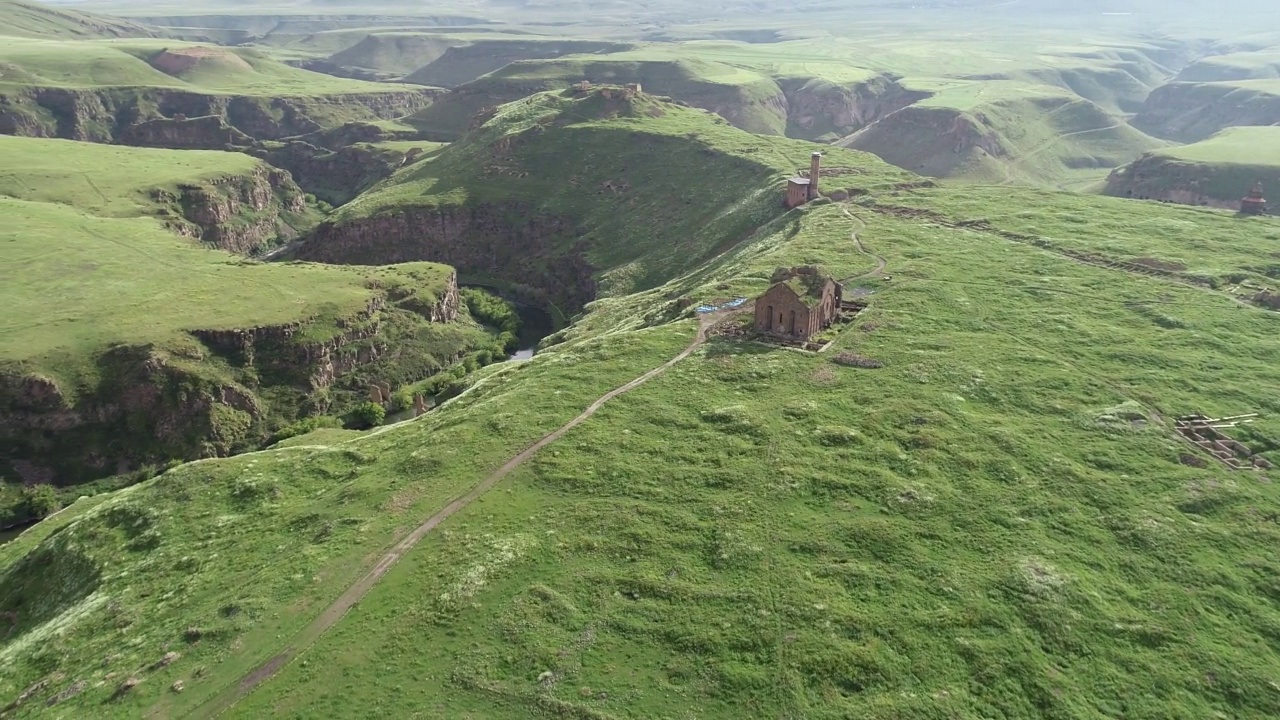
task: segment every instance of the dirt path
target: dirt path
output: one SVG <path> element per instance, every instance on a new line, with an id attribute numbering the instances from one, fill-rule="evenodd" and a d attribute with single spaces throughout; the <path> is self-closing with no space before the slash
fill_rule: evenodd
<path id="1" fill-rule="evenodd" d="M 238 681 L 194 710 L 191 714 L 198 717 L 217 717 L 261 684 L 271 678 L 313 644 L 351 610 L 398 561 L 446 519 L 468 506 L 542 449 L 562 438 L 565 434 L 591 417 L 609 401 L 648 382 L 688 357 L 706 341 L 709 329 L 718 321 L 738 311 L 722 311 L 701 316 L 697 336 L 683 351 L 662 365 L 601 396 L 579 415 L 511 459 L 477 485 L 464 496 L 453 501 L 429 518 L 380 558 L 376 565 L 350 587 L 315 619 L 295 635 L 284 649 Z"/>
<path id="2" fill-rule="evenodd" d="M 860 253 L 874 259 L 877 264 L 874 269 L 839 280 L 842 284 L 859 279 L 879 277 L 883 275 L 887 266 L 887 260 L 883 257 L 868 250 L 860 239 L 859 231 L 866 227 L 865 221 L 850 212 L 847 207 L 842 205 L 841 210 L 844 215 L 856 224 L 856 229 L 852 232 L 851 237 Z"/>
<path id="3" fill-rule="evenodd" d="M 1014 171 L 1023 166 L 1027 160 L 1042 153 L 1067 138 L 1122 128 L 1126 123 L 1117 123 L 1109 126 L 1078 131 L 1055 136 L 1026 153 L 1015 159 L 1004 167 L 1006 177 L 1003 184 L 1014 184 L 1016 180 L 1013 175 Z"/>

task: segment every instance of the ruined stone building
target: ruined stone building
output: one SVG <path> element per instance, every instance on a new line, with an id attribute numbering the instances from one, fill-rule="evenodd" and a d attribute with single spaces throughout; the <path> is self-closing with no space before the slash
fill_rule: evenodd
<path id="1" fill-rule="evenodd" d="M 832 324 L 839 316 L 842 300 L 843 287 L 819 268 L 808 266 L 792 268 L 780 268 L 772 278 L 773 284 L 755 302 L 755 328 L 761 332 L 783 337 L 806 340 Z"/>
<path id="2" fill-rule="evenodd" d="M 1263 193 L 1263 187 L 1261 182 L 1258 182 L 1247 196 L 1242 199 L 1240 212 L 1243 214 L 1256 215 L 1260 215 L 1265 213 L 1267 209 L 1267 203 Z"/>
<path id="3" fill-rule="evenodd" d="M 793 208 L 806 203 L 818 197 L 821 161 L 822 152 L 814 152 L 811 156 L 811 165 L 808 178 L 798 177 L 790 178 L 787 182 L 787 191 L 784 205 L 788 208 Z"/>

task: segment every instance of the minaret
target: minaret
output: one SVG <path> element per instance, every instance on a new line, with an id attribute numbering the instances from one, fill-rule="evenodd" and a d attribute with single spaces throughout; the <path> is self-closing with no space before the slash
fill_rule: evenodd
<path id="1" fill-rule="evenodd" d="M 1267 208 L 1266 202 L 1263 192 L 1263 187 L 1260 180 L 1248 195 L 1241 200 L 1241 214 L 1260 215 L 1265 213 Z"/>
<path id="2" fill-rule="evenodd" d="M 809 175 L 808 199 L 813 200 L 818 197 L 819 189 L 819 181 L 822 152 L 813 152 L 811 156 L 811 165 Z"/>

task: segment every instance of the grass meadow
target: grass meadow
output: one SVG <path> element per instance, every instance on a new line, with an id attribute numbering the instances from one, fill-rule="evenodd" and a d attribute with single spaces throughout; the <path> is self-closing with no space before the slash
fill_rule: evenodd
<path id="1" fill-rule="evenodd" d="M 65 634 L 25 625 L 4 656 L 13 693 L 55 666 L 90 688 L 67 705 L 123 715 L 190 711 L 276 651 L 389 542 L 598 395 L 675 354 L 692 336 L 688 321 L 647 328 L 639 316 L 672 292 L 703 300 L 761 288 L 775 266 L 820 261 L 843 277 L 875 266 L 850 240 L 851 231 L 887 261 L 892 280 L 865 280 L 872 306 L 840 334 L 835 349 L 882 361 L 879 371 L 837 366 L 831 358 L 717 339 L 661 377 L 617 399 L 425 539 L 334 630 L 230 712 L 236 718 L 404 712 L 423 717 L 780 717 L 1269 717 L 1280 710 L 1268 680 L 1280 664 L 1268 627 L 1280 621 L 1271 593 L 1274 491 L 1264 475 L 1184 463 L 1197 452 L 1168 431 L 1177 414 L 1263 412 L 1248 441 L 1279 462 L 1274 399 L 1256 390 L 1274 384 L 1275 316 L 1209 289 L 1079 263 L 1026 242 L 884 211 L 926 201 L 948 222 L 982 214 L 994 228 L 1023 232 L 1018 215 L 996 213 L 1008 195 L 939 189 L 878 195 L 873 204 L 820 204 L 782 217 L 710 265 L 653 293 L 600 300 L 571 340 L 524 363 L 490 367 L 474 389 L 426 418 L 361 437 L 296 438 L 287 449 L 186 466 L 105 502 L 37 548 L 78 559 L 65 573 L 101 562 L 120 569 L 46 610 Z M 1227 237 L 1198 245 L 1171 233 L 1141 250 L 1207 267 Z M 1142 222 L 1173 223 L 1194 211 L 1090 199 L 1092 213 L 1128 206 L 1136 238 Z M 1111 254 L 1114 228 L 1100 216 L 1098 229 L 1073 234 L 1080 247 Z M 1265 250 L 1272 224 L 1239 224 L 1239 252 Z M 1044 194 L 1026 193 L 1018 207 L 1072 227 Z M 13 569 L 39 536 L 0 550 Z M 121 677 L 143 682 L 105 706 Z M 170 665 L 146 669 L 170 651 L 181 656 Z"/>

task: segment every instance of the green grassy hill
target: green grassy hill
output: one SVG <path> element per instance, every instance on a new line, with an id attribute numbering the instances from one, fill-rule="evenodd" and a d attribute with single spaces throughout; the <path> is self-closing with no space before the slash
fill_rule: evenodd
<path id="1" fill-rule="evenodd" d="M 0 609 L 20 613 L 0 651 L 0 691 L 13 698 L 33 688 L 15 717 L 59 711 L 110 716 L 219 714 L 246 689 L 227 717 L 340 716 L 423 707 L 445 717 L 679 718 L 693 706 L 705 718 L 768 717 L 1268 717 L 1280 711 L 1267 680 L 1280 666 L 1268 629 L 1280 621 L 1271 593 L 1277 532 L 1265 509 L 1279 499 L 1267 473 L 1229 471 L 1169 432 L 1178 414 L 1264 413 L 1240 438 L 1277 462 L 1280 405 L 1256 388 L 1275 385 L 1275 314 L 1239 305 L 1228 287 L 1190 281 L 1196 275 L 1272 282 L 1261 266 L 1280 236 L 1275 220 L 1241 223 L 1219 212 L 1012 188 L 877 189 L 857 203 L 822 203 L 778 217 L 726 252 L 649 292 L 606 299 L 533 361 L 489 368 L 474 389 L 425 418 L 359 437 L 320 432 L 268 453 L 188 465 L 98 504 L 82 503 L 0 549 Z M 891 283 L 873 275 L 850 283 L 869 292 L 870 309 L 836 333 L 831 354 L 804 354 L 721 337 L 600 410 L 424 536 L 329 632 L 307 629 L 339 595 L 416 526 L 607 392 L 673 358 L 695 335 L 689 313 L 663 321 L 665 304 L 685 298 L 692 304 L 762 291 L 775 267 L 820 261 L 842 278 L 875 271 L 877 259 L 885 259 Z M 1089 254 L 1184 268 L 1154 277 L 1075 259 Z M 521 153 L 565 154 L 554 125 L 527 139 Z M 566 100 L 547 97 L 504 122 L 531 127 Z M 752 163 L 776 142 L 734 135 Z M 276 676 L 254 689 L 241 680 L 274 657 Z M 838 352 L 878 361 L 879 370 L 838 365 Z M 725 208 L 736 198 L 720 184 L 702 195 Z M 847 166 L 877 174 L 875 163 L 850 154 Z M 586 167 L 599 150 L 586 146 L 571 159 Z M 608 121 L 646 128 L 645 113 Z"/>
<path id="2" fill-rule="evenodd" d="M 1080 187 L 1103 179 L 1107 171 L 1166 143 L 1147 136 L 1089 102 L 1050 87 L 1012 83 L 965 83 L 943 84 L 932 97 L 896 113 L 841 141 L 841 145 L 871 152 L 896 165 L 924 175 L 987 182 Z"/>
<path id="3" fill-rule="evenodd" d="M 1126 126 L 1125 115 L 1142 108 L 1144 99 L 1171 74 L 1165 63 L 1178 67 L 1194 50 L 1178 41 L 1104 37 L 1092 42 L 1065 43 L 1061 34 L 1033 31 L 1020 38 L 1002 37 L 975 54 L 969 40 L 928 31 L 910 41 L 873 32 L 860 36 L 857 44 L 810 39 L 760 43 L 697 41 L 681 44 L 648 42 L 629 51 L 515 62 L 458 87 L 410 120 L 427 134 L 438 139 L 455 139 L 480 111 L 534 92 L 561 88 L 583 79 L 610 83 L 640 82 L 647 90 L 716 112 L 747 131 L 835 142 L 884 119 L 893 118 L 864 137 L 864 149 L 885 151 L 904 167 L 941 176 L 963 175 L 988 182 L 1012 176 L 1020 182 L 1081 186 L 1101 180 L 1106 171 L 1162 144 Z M 990 123 L 953 112 L 970 110 L 984 104 Z M 972 157 L 971 147 L 986 144 L 996 157 Z M 1047 148 L 1053 135 L 1066 136 L 1059 147 Z M 922 148 L 917 132 L 924 130 L 930 139 Z"/>
<path id="4" fill-rule="evenodd" d="M 450 48 L 465 41 L 446 35 L 405 32 L 371 32 L 358 42 L 331 55 L 326 59 L 338 65 L 408 74 L 438 59 Z M 429 82 L 421 84 L 433 85 Z"/>
<path id="5" fill-rule="evenodd" d="M 524 38 L 497 38 L 488 37 L 450 46 L 437 57 L 425 62 L 404 78 L 407 81 L 442 87 L 455 87 L 501 69 L 511 63 L 525 60 L 557 58 L 566 55 L 617 53 L 629 50 L 628 44 L 560 39 Z"/>
<path id="6" fill-rule="evenodd" d="M 440 147 L 322 123 L 372 108 L 372 93 L 276 102 L 293 77 L 240 47 L 153 64 L 152 42 L 137 57 L 171 83 L 125 104 L 90 84 L 143 71 L 49 53 L 44 104 L 0 106 L 0 130 L 116 138 L 117 125 L 187 123 L 207 112 L 257 138 L 286 127 L 338 155 L 362 137 L 390 156 L 418 146 L 428 151 L 336 211 L 293 250 L 304 262 L 261 263 L 178 236 L 192 200 L 231 227 L 261 219 L 253 197 L 299 198 L 278 174 L 247 156 L 0 137 L 0 442 L 18 460 L 0 467 L 0 524 L 51 506 L 20 483 L 129 472 L 130 488 L 81 499 L 0 546 L 0 714 L 7 718 L 346 717 L 623 720 L 1082 719 L 1280 718 L 1280 523 L 1280 367 L 1280 219 L 1024 186 L 1081 187 L 1127 159 L 1230 170 L 1273 151 L 1272 128 L 1240 128 L 1176 149 L 1123 121 L 1140 89 L 1205 47 L 1195 26 L 1182 41 L 1156 36 L 1158 0 L 1054 0 L 886 10 L 879 0 L 779 9 L 735 3 L 665 3 L 469 4 L 467 11 L 510 20 L 568 18 L 570 30 L 624 36 L 620 18 L 650 17 L 649 40 L 726 35 L 760 42 L 658 42 L 621 55 L 520 61 L 464 85 L 414 122 L 457 139 Z M 822 353 L 783 347 L 752 336 L 751 305 L 779 268 L 820 264 L 867 308 L 821 334 Z M 453 271 L 550 311 L 561 324 L 530 360 L 489 365 L 496 334 L 477 325 L 462 301 L 456 322 L 432 322 L 460 300 Z M 374 380 L 404 387 L 457 363 L 466 389 L 423 416 L 364 432 L 291 422 L 360 403 Z M 1223 120 L 1262 119 L 1269 108 L 1206 84 L 1174 83 L 1173 97 L 1146 103 L 1144 127 L 1188 138 Z M 368 16 L 320 16 L 321 0 L 266 18 L 231 2 L 209 23 L 240 33 L 299 33 L 298 56 L 343 50 L 330 28 L 367 28 Z M 1256 421 L 1225 430 L 1255 453 L 1237 470 L 1177 434 L 1178 417 L 1251 415 Z M 787 211 L 782 184 L 823 150 L 822 199 Z M 783 137 L 782 133 L 871 144 L 903 168 L 975 182 L 934 182 L 861 151 Z M 564 87 L 590 69 L 612 84 L 579 93 Z M 663 82 L 714 107 L 664 100 Z M 393 2 L 376 12 L 434 12 L 434 7 Z M 613 84 L 636 79 L 648 91 L 632 96 Z M 699 311 L 746 298 L 738 313 Z M 169 457 L 207 458 L 155 471 Z M 213 87 L 259 86 L 251 98 Z M 182 14 L 174 2 L 139 11 Z M 1265 79 L 1230 85 L 1263 93 Z M 55 117 L 67 97 L 82 109 Z"/>
<path id="7" fill-rule="evenodd" d="M 661 284 L 754 232 L 757 227 L 782 214 L 783 179 L 808 165 L 809 153 L 820 146 L 782 138 L 750 135 L 707 111 L 684 107 L 645 94 L 629 99 L 617 87 L 594 90 L 578 97 L 571 91 L 543 93 L 502 107 L 487 122 L 439 153 L 432 162 L 410 166 L 338 211 L 333 223 L 322 226 L 301 250 L 302 257 L 329 262 L 377 263 L 415 259 L 432 259 L 455 264 L 465 276 L 486 268 L 508 282 L 531 286 L 570 314 L 598 294 L 623 294 Z M 834 149 L 827 161 L 835 175 L 829 189 L 872 190 L 909 177 L 863 154 Z"/>
<path id="8" fill-rule="evenodd" d="M 1147 100 L 1142 110 L 1133 120 L 1135 127 L 1156 136 L 1184 143 L 1201 141 L 1228 127 L 1270 125 L 1280 124 L 1280 80 L 1262 79 L 1227 82 L 1174 82 L 1156 89 Z"/>
<path id="9" fill-rule="evenodd" d="M 387 91 L 386 85 L 339 79 L 290 67 L 254 50 L 225 48 L 164 40 L 120 41 L 10 41 L 0 53 L 0 61 L 8 70 L 0 82 L 10 86 L 34 85 L 49 87 L 92 89 L 115 86 L 145 86 L 252 95 L 327 94 Z"/>
<path id="10" fill-rule="evenodd" d="M 1223 82 L 1280 78 L 1280 49 L 1273 48 L 1259 51 L 1232 53 L 1203 58 L 1183 69 L 1175 79 L 1180 82 Z"/>
<path id="11" fill-rule="evenodd" d="M 5 165 L 0 174 L 0 207 L 7 221 L 0 233 L 0 255 L 11 274 L 0 293 L 0 301 L 9 309 L 0 325 L 0 411 L 6 418 L 3 440 L 11 451 L 0 471 L 6 479 L 44 478 L 63 486 L 152 463 L 246 449 L 294 418 L 328 409 L 339 412 L 366 395 L 369 375 L 398 385 L 419 380 L 450 365 L 460 355 L 493 342 L 469 321 L 452 326 L 427 322 L 457 300 L 452 269 L 428 263 L 372 269 L 262 263 L 210 247 L 287 229 L 294 233 L 309 221 L 298 190 L 257 160 L 235 153 L 152 150 L 0 136 Z M 8 503 L 10 486 L 0 487 L 0 499 Z"/>
<path id="12" fill-rule="evenodd" d="M 654 60 L 632 59 L 616 54 L 598 58 L 584 56 L 557 60 L 535 60 L 514 62 L 477 80 L 464 84 L 406 121 L 432 136 L 448 140 L 461 134 L 476 115 L 482 110 L 538 92 L 563 88 L 582 80 L 612 84 L 640 83 L 651 93 L 670 96 L 693 105 L 718 112 L 739 127 L 756 133 L 781 134 L 787 129 L 786 102 L 778 85 L 769 78 L 719 63 L 696 60 Z"/>
<path id="13" fill-rule="evenodd" d="M 1105 191 L 1108 195 L 1162 200 L 1194 205 L 1205 205 L 1234 210 L 1240 208 L 1240 199 L 1260 180 L 1266 188 L 1280 190 L 1280 127 L 1238 127 L 1224 130 L 1204 141 L 1146 154 L 1131 164 L 1116 171 L 1109 180 Z"/>
<path id="14" fill-rule="evenodd" d="M 0 28 L 0 36 L 8 37 L 78 39 L 121 37 L 146 37 L 156 34 L 156 29 L 125 19 L 61 9 L 38 3 L 21 0 L 0 0 L 0 19 L 4 20 Z"/>
<path id="15" fill-rule="evenodd" d="M 0 46 L 0 133 L 131 144 L 219 148 L 231 143 L 226 137 L 231 130 L 258 140 L 299 135 L 357 120 L 383 120 L 405 115 L 429 104 L 432 92 L 418 86 L 348 80 L 295 68 L 254 49 L 230 48 L 165 40 L 79 41 L 15 39 Z M 186 122 L 216 117 L 212 125 Z"/>

